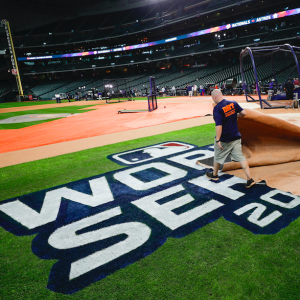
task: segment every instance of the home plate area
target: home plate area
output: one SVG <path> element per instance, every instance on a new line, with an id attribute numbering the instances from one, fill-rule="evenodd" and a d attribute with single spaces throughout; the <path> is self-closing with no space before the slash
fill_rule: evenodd
<path id="1" fill-rule="evenodd" d="M 222 217 L 255 234 L 276 234 L 300 216 L 300 197 L 292 194 L 268 187 L 264 182 L 258 183 L 251 189 L 245 189 L 245 180 L 222 172 L 219 181 L 211 181 L 205 176 L 206 168 L 196 164 L 196 160 L 206 160 L 213 157 L 213 146 L 200 147 L 176 141 L 167 141 L 163 143 L 111 155 L 107 157 L 114 162 L 127 167 L 121 169 L 1 202 L 0 209 L 0 223 L 3 228 L 17 236 L 36 235 L 32 243 L 32 252 L 41 259 L 57 260 L 50 271 L 47 288 L 53 291 L 66 294 L 74 293 L 126 266 L 152 253 L 166 242 L 169 237 L 181 238 Z"/>

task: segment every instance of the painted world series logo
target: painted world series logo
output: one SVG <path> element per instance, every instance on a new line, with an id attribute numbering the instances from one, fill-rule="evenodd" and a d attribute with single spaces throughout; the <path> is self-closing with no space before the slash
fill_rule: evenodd
<path id="1" fill-rule="evenodd" d="M 205 175 L 206 169 L 195 162 L 199 159 L 205 161 L 213 156 L 213 146 L 198 147 L 194 145 L 172 141 L 111 155 L 108 158 L 117 163 L 128 167 L 16 198 L 0 202 L 0 226 L 17 236 L 36 235 L 32 243 L 32 252 L 41 259 L 56 260 L 49 275 L 47 288 L 55 292 L 72 294 L 104 278 L 117 270 L 133 263 L 152 253 L 167 241 L 168 237 L 181 238 L 222 217 L 256 234 L 275 234 L 300 216 L 300 197 L 260 184 L 249 190 L 245 188 L 245 180 L 221 172 L 219 181 L 211 181 Z"/>

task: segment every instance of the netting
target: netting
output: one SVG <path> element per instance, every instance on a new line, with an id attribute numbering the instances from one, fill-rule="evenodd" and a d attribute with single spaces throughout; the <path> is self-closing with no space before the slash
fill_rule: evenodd
<path id="1" fill-rule="evenodd" d="M 150 96 L 155 95 L 156 95 L 156 90 L 155 81 L 155 77 L 150 76 L 149 81 L 150 79 Z"/>
<path id="2" fill-rule="evenodd" d="M 299 62 L 300 58 L 300 48 L 286 44 L 282 45 L 261 47 L 248 47 L 243 50 L 240 55 L 240 62 L 243 85 L 247 101 L 260 101 L 261 108 L 275 108 L 286 107 L 287 100 L 286 93 L 284 89 L 285 85 L 289 79 L 293 81 L 294 78 L 299 78 L 300 76 Z M 255 96 L 250 96 L 251 94 Z"/>

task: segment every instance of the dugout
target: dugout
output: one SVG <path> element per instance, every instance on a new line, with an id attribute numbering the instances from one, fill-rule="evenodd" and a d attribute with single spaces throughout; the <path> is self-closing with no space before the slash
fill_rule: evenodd
<path id="1" fill-rule="evenodd" d="M 116 79 L 105 79 L 103 80 L 104 88 L 104 92 L 101 99 L 105 99 L 107 103 L 114 102 L 119 101 L 117 102 L 128 101 L 134 101 L 133 91 L 131 85 L 130 79 L 124 78 L 120 78 Z"/>
<path id="2" fill-rule="evenodd" d="M 148 98 L 148 108 L 143 109 L 139 109 L 131 110 L 133 109 L 128 110 L 126 109 L 118 111 L 119 114 L 126 113 L 132 113 L 147 112 L 151 112 L 157 109 L 158 108 L 157 104 L 156 89 L 155 81 L 155 77 L 151 76 L 150 77 L 149 79 L 150 83 L 150 93 L 147 98 Z"/>

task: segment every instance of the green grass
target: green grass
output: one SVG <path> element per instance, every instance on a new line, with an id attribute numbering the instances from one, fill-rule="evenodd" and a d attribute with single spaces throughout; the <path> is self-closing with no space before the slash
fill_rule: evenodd
<path id="1" fill-rule="evenodd" d="M 32 110 L 20 111 L 16 112 L 4 113 L 0 114 L 0 120 L 6 119 L 12 117 L 20 116 L 30 114 L 49 114 L 68 113 L 75 114 L 79 113 L 83 113 L 94 110 L 95 109 L 83 109 L 94 106 L 95 105 L 86 105 L 84 106 L 77 106 L 61 107 L 44 109 Z M 55 118 L 57 119 L 52 119 L 39 121 L 29 122 L 18 123 L 8 124 L 0 124 L 0 130 L 9 129 L 17 129 L 31 126 L 59 119 L 61 118 Z"/>
<path id="2" fill-rule="evenodd" d="M 21 102 L 14 102 L 0 103 L 0 109 L 3 108 L 20 107 L 33 106 L 37 105 L 50 104 L 55 104 L 56 102 L 56 100 L 47 100 L 43 101 L 35 101 L 29 102 L 31 101 Z M 62 100 L 62 102 L 68 102 L 68 100 Z"/>
<path id="3" fill-rule="evenodd" d="M 56 100 L 46 100 L 42 101 L 35 101 L 29 102 L 31 101 L 21 102 L 14 102 L 0 103 L 0 109 L 2 108 L 21 107 L 31 106 L 49 104 L 56 104 Z M 147 98 L 145 97 L 138 97 L 134 99 L 137 100 L 147 100 Z M 162 99 L 171 98 L 173 97 L 157 97 L 157 99 Z M 63 104 L 64 103 L 68 103 L 68 100 L 61 100 Z M 84 106 L 84 102 L 85 104 L 86 102 L 88 106 L 88 101 L 81 100 Z M 75 99 L 71 99 L 71 102 L 76 102 Z M 99 104 L 103 104 L 103 100 L 102 103 L 100 101 Z"/>
<path id="4" fill-rule="evenodd" d="M 299 218 L 285 229 L 274 235 L 255 235 L 239 226 L 222 218 L 181 239 L 170 238 L 163 246 L 149 256 L 126 267 L 70 296 L 57 294 L 46 289 L 49 272 L 55 261 L 41 260 L 32 253 L 31 246 L 32 237 L 17 237 L 1 229 L 0 234 L 0 299 L 175 299 L 284 299 L 299 299 L 300 275 Z M 186 142 L 202 146 L 212 143 L 215 133 L 213 124 L 202 126 L 92 149 L 0 169 L 0 179 L 1 183 L 0 198 L 2 200 L 33 192 L 95 175 L 122 168 L 105 157 L 110 154 L 171 140 Z"/>

